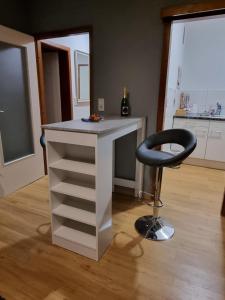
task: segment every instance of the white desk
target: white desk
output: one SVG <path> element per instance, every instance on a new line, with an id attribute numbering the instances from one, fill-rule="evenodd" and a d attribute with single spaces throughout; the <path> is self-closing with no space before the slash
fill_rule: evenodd
<path id="1" fill-rule="evenodd" d="M 76 120 L 46 125 L 44 125 L 47 150 L 47 156 L 49 176 L 49 187 L 51 214 L 52 234 L 52 243 L 60 246 L 93 259 L 99 260 L 109 245 L 112 239 L 112 196 L 114 153 L 114 140 L 136 130 L 137 130 L 137 145 L 144 139 L 145 131 L 145 118 L 116 118 L 108 118 L 98 123 L 87 123 Z M 143 165 L 136 161 L 136 173 L 133 186 L 136 194 L 142 189 L 143 181 Z M 115 179 L 115 183 L 120 182 L 120 185 L 130 186 L 132 182 L 124 180 Z"/>

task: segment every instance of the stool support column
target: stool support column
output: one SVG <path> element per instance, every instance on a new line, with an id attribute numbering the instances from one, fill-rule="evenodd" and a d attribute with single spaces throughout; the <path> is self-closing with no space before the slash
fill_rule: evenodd
<path id="1" fill-rule="evenodd" d="M 153 215 L 148 215 L 141 217 L 140 218 L 136 220 L 135 225 L 136 230 L 145 238 L 147 239 L 160 241 L 169 239 L 173 236 L 174 232 L 174 229 L 172 225 L 171 225 L 165 220 L 159 216 L 159 208 L 162 207 L 162 203 L 160 199 L 161 187 L 162 181 L 163 167 L 158 167 L 156 170 L 155 182 L 154 187 L 155 189 L 154 194 Z"/>
<path id="2" fill-rule="evenodd" d="M 156 175 L 155 186 L 154 203 L 153 212 L 153 216 L 157 218 L 159 215 L 159 207 L 161 203 L 160 200 L 161 187 L 162 181 L 163 168 L 161 167 L 156 169 Z"/>

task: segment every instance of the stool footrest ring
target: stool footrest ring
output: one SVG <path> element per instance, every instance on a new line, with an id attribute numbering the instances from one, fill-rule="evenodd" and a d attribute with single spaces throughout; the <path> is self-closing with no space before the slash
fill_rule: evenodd
<path id="1" fill-rule="evenodd" d="M 154 200 L 147 201 L 143 201 L 143 203 L 154 208 L 159 208 L 163 207 L 164 204 L 163 203 L 159 198 L 157 201 L 159 204 L 156 205 Z"/>
<path id="2" fill-rule="evenodd" d="M 139 191 L 138 195 L 138 199 L 141 200 L 145 199 L 144 198 L 144 195 L 151 196 L 149 197 L 154 197 L 154 194 L 142 191 Z"/>

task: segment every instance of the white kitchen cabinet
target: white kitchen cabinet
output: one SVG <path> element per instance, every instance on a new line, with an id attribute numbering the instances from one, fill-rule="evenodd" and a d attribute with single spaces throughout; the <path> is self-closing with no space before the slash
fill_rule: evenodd
<path id="1" fill-rule="evenodd" d="M 208 132 L 209 128 L 209 120 L 200 120 L 192 119 L 178 118 L 174 118 L 173 128 L 181 128 L 186 129 L 190 131 L 196 136 L 197 140 L 197 145 L 190 157 L 204 159 L 206 150 Z M 171 148 L 172 152 L 178 152 L 182 151 L 182 147 L 178 145 L 172 143 Z"/>
<path id="2" fill-rule="evenodd" d="M 217 121 L 211 120 L 213 121 L 210 121 L 209 129 L 208 138 L 206 149 L 205 159 L 209 160 L 220 161 L 225 162 L 225 121 Z"/>

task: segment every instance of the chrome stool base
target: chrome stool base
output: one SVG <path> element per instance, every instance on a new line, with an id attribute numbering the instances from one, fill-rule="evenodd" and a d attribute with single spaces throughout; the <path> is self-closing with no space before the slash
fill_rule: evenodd
<path id="1" fill-rule="evenodd" d="M 137 219 L 135 223 L 135 227 L 138 233 L 142 235 L 146 239 L 160 241 L 171 239 L 174 234 L 174 228 L 168 223 L 163 219 L 160 217 L 155 217 L 151 215 L 147 215 L 149 216 L 144 216 Z"/>

